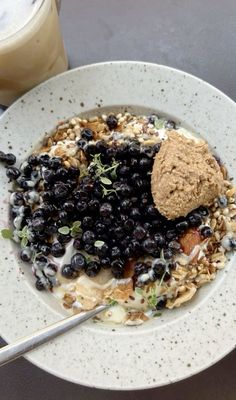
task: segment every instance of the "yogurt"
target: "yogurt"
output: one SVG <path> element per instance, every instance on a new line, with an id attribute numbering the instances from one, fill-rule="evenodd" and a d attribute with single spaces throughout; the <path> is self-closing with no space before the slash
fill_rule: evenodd
<path id="1" fill-rule="evenodd" d="M 43 0 L 0 0 L 0 40 L 4 40 L 18 31 L 29 22 L 36 13 L 42 4 Z"/>

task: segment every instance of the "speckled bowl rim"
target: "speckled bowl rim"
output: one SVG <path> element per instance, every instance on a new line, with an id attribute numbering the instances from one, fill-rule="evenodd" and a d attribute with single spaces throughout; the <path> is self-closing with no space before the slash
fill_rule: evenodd
<path id="1" fill-rule="evenodd" d="M 137 327 L 121 331 L 112 328 L 102 329 L 85 325 L 51 342 L 26 356 L 27 359 L 39 367 L 63 379 L 83 385 L 106 389 L 129 390 L 150 388 L 169 384 L 186 378 L 201 371 L 217 362 L 236 346 L 235 330 L 236 320 L 236 272 L 233 267 L 234 259 L 231 259 L 225 270 L 221 271 L 214 282 L 205 290 L 203 298 L 179 310 L 173 311 L 170 321 L 141 328 Z M 103 106 L 120 107 L 130 105 L 136 108 L 154 109 L 178 119 L 184 124 L 201 133 L 207 128 L 210 134 L 205 136 L 213 147 L 222 154 L 230 173 L 234 175 L 236 146 L 234 139 L 234 132 L 236 124 L 236 107 L 233 101 L 217 89 L 202 80 L 184 72 L 165 66 L 143 62 L 117 61 L 96 64 L 80 67 L 57 76 L 38 86 L 26 94 L 11 106 L 0 119 L 0 135 L 6 135 L 1 146 L 5 152 L 11 146 L 16 154 L 20 150 L 22 154 L 29 152 L 36 140 L 31 138 L 43 131 L 48 131 L 54 127 L 58 119 Z M 32 286 L 27 276 L 20 273 L 25 267 L 16 259 L 9 243 L 1 240 L 0 267 L 0 317 L 1 335 L 9 342 L 59 319 L 64 314 L 46 303 L 46 297 L 41 297 Z M 6 223 L 7 214 L 6 187 L 6 179 L 0 170 L 0 179 L 2 190 L 0 194 L 1 223 Z M 108 78 L 116 87 L 115 94 L 104 91 Z M 220 124 L 224 126 L 224 139 L 219 136 Z M 21 144 L 25 137 L 30 142 L 30 146 L 25 143 Z M 86 92 L 86 79 L 90 89 Z"/>

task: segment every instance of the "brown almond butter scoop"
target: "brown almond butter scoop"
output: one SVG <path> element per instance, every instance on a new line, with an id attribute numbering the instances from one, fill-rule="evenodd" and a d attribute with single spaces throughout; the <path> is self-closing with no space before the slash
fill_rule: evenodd
<path id="1" fill-rule="evenodd" d="M 156 206 L 160 213 L 168 219 L 174 219 L 186 215 L 193 210 L 201 206 L 207 206 L 211 205 L 213 201 L 223 190 L 223 177 L 219 165 L 209 150 L 207 143 L 202 140 L 198 141 L 184 137 L 175 131 L 171 131 L 168 135 L 168 139 L 163 142 L 160 149 L 155 158 L 151 178 L 151 187 L 153 199 Z"/>

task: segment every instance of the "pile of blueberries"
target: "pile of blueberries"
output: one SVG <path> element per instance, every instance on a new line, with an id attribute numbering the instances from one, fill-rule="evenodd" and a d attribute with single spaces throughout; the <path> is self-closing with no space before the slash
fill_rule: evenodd
<path id="1" fill-rule="evenodd" d="M 72 240 L 75 251 L 70 263 L 63 266 L 61 272 L 63 276 L 69 279 L 76 278 L 83 269 L 90 278 L 97 275 L 101 268 L 110 268 L 115 278 L 122 278 L 129 259 L 137 260 L 135 278 L 149 268 L 148 264 L 138 262 L 139 258 L 147 255 L 157 259 L 161 255 L 166 260 L 171 260 L 174 255 L 180 251 L 179 236 L 189 228 L 201 225 L 208 212 L 207 208 L 201 207 L 184 218 L 169 221 L 160 214 L 153 204 L 150 181 L 154 157 L 161 145 L 142 146 L 137 139 L 119 144 L 108 145 L 105 141 L 89 142 L 95 137 L 92 130 L 85 128 L 81 134 L 81 138 L 77 143 L 78 148 L 84 152 L 90 166 L 85 177 L 80 176 L 80 170 L 73 167 L 65 168 L 60 157 L 51 157 L 47 154 L 31 155 L 22 165 L 20 169 L 13 166 L 16 160 L 14 155 L 0 152 L 0 160 L 6 164 L 6 175 L 15 184 L 15 191 L 12 197 L 12 207 L 11 212 L 13 221 L 18 221 L 17 229 L 22 230 L 26 225 L 28 231 L 27 246 L 21 250 L 21 259 L 32 263 L 32 252 L 41 253 L 33 260 L 36 265 L 52 265 L 52 271 L 55 267 L 47 256 L 60 257 L 65 254 L 67 244 Z M 62 227 L 71 226 L 74 221 L 81 221 L 81 230 L 73 239 L 70 233 L 64 234 L 57 232 Z M 40 290 L 52 286 L 49 277 L 38 276 L 36 287 Z M 97 154 L 106 171 L 102 177 L 97 175 L 97 166 L 92 162 Z M 116 129 L 117 123 L 115 116 L 109 116 L 107 122 L 109 129 Z M 208 236 L 212 233 L 206 227 L 201 234 Z M 115 163 L 117 167 L 108 169 Z"/>

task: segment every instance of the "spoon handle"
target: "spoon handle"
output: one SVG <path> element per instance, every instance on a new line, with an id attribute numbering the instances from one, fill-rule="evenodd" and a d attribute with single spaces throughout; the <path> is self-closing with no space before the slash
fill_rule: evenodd
<path id="1" fill-rule="evenodd" d="M 53 339 L 59 335 L 64 333 L 76 326 L 95 316 L 99 313 L 109 308 L 109 305 L 101 305 L 93 310 L 74 315 L 66 318 L 51 325 L 36 332 L 16 341 L 12 344 L 7 345 L 0 349 L 0 366 L 12 361 L 26 353 L 47 342 Z"/>

